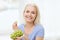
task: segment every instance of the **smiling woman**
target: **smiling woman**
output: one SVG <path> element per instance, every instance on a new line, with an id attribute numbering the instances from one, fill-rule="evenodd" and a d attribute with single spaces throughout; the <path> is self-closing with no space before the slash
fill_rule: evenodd
<path id="1" fill-rule="evenodd" d="M 13 28 L 14 30 L 18 30 L 19 29 L 23 31 L 24 35 L 23 37 L 17 37 L 17 39 L 15 40 L 22 40 L 20 39 L 25 40 L 43 40 L 44 38 L 44 29 L 42 25 L 40 24 L 39 23 L 39 19 L 40 15 L 39 17 L 39 11 L 37 5 L 33 4 L 27 4 L 24 10 L 23 15 L 23 16 L 25 20 L 25 24 L 20 24 L 22 25 L 17 26 L 17 22 L 14 22 L 13 24 Z"/>
<path id="2" fill-rule="evenodd" d="M 24 12 L 23 16 L 26 15 L 30 16 L 28 15 L 32 14 L 30 15 L 35 18 L 33 18 L 34 23 L 38 23 L 37 24 L 40 22 L 39 18 L 40 20 L 40 16 L 38 8 L 35 4 L 27 4 L 24 10 Z M 28 12 L 29 14 L 27 14 Z M 33 9 L 32 10 L 32 8 L 33 8 Z"/>

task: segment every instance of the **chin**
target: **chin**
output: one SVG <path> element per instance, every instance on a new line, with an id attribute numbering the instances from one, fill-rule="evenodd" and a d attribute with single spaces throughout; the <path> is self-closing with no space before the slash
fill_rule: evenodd
<path id="1" fill-rule="evenodd" d="M 32 23 L 32 21 L 30 21 L 28 20 L 28 21 L 25 22 Z"/>

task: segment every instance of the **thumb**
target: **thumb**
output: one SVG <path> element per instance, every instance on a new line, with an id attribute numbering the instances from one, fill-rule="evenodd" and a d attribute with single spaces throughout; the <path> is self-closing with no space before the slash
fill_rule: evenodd
<path id="1" fill-rule="evenodd" d="M 14 30 L 19 28 L 17 26 L 17 21 L 15 21 L 12 26 Z"/>

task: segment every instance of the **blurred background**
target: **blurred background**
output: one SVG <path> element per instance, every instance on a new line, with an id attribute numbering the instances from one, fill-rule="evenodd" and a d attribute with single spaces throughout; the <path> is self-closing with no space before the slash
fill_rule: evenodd
<path id="1" fill-rule="evenodd" d="M 39 8 L 41 16 L 41 21 L 40 19 L 42 26 L 43 24 L 43 26 L 45 30 L 45 40 L 60 40 L 60 0 L 0 0 L 0 40 L 4 40 L 4 39 L 8 40 L 12 40 L 10 38 L 10 34 L 13 32 L 12 25 L 14 21 L 17 21 L 18 23 L 18 25 L 23 23 L 23 12 L 25 5 L 31 3 L 35 3 Z M 21 20 L 22 20 L 22 21 L 21 22 Z"/>

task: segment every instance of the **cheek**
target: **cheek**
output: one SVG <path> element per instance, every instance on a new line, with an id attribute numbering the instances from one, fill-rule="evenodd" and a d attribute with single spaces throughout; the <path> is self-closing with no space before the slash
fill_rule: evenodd
<path id="1" fill-rule="evenodd" d="M 37 15 L 35 14 L 31 16 L 35 17 L 33 18 L 36 18 Z"/>
<path id="2" fill-rule="evenodd" d="M 35 14 L 33 17 L 33 20 L 35 20 L 37 16 Z"/>

